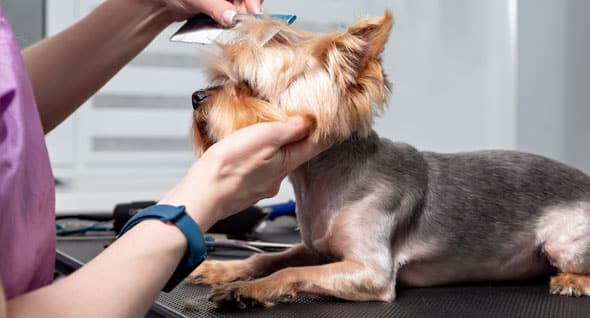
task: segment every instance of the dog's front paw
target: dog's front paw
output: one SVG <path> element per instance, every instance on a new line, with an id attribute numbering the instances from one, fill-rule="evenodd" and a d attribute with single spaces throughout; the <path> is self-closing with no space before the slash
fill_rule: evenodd
<path id="1" fill-rule="evenodd" d="M 253 281 L 251 282 L 238 282 L 215 286 L 211 290 L 209 296 L 209 300 L 216 303 L 218 307 L 227 307 L 243 309 L 253 307 L 270 307 L 274 305 L 278 302 L 290 302 L 295 298 L 296 294 L 292 289 L 279 291 L 275 290 L 269 286 L 263 286 L 266 284 Z"/>
<path id="2" fill-rule="evenodd" d="M 226 307 L 243 309 L 251 307 L 269 307 L 274 305 L 274 303 L 269 301 L 257 299 L 247 291 L 248 289 L 242 283 L 238 282 L 213 287 L 210 292 L 209 297 L 209 301 L 215 302 L 218 307 L 228 308 Z"/>
<path id="3" fill-rule="evenodd" d="M 248 280 L 252 278 L 247 273 L 247 264 L 243 261 L 205 261 L 198 266 L 188 277 L 187 280 L 193 284 L 212 285 L 226 283 L 241 280 Z"/>
<path id="4" fill-rule="evenodd" d="M 550 293 L 555 294 L 579 297 L 585 295 L 590 297 L 590 277 L 586 275 L 582 275 L 565 273 L 561 273 L 556 276 L 552 277 L 550 283 Z"/>

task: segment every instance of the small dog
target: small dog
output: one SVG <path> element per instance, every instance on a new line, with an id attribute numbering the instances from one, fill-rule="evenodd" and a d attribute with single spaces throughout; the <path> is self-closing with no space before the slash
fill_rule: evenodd
<path id="1" fill-rule="evenodd" d="M 258 122 L 288 119 L 290 115 L 303 115 L 314 122 L 313 139 L 334 144 L 331 148 L 296 169 L 289 177 L 294 187 L 302 243 L 284 252 L 252 255 L 249 259 L 232 261 L 205 261 L 188 278 L 196 284 L 213 284 L 209 299 L 217 304 L 241 307 L 266 306 L 293 299 L 298 293 L 331 296 L 354 301 L 393 301 L 397 282 L 410 286 L 429 286 L 464 282 L 520 280 L 551 273 L 550 293 L 566 295 L 590 295 L 590 177 L 571 167 L 539 156 L 511 151 L 488 151 L 448 154 L 421 152 L 408 145 L 381 138 L 371 129 L 373 117 L 383 111 L 389 88 L 380 57 L 393 24 L 392 13 L 386 12 L 384 16 L 362 19 L 343 32 L 327 34 L 309 34 L 272 20 L 246 20 L 235 29 L 242 34 L 234 41 L 218 45 L 219 52 L 207 67 L 213 86 L 194 94 L 194 139 L 199 152 L 238 129 Z M 279 32 L 266 43 L 267 33 L 278 28 Z"/>

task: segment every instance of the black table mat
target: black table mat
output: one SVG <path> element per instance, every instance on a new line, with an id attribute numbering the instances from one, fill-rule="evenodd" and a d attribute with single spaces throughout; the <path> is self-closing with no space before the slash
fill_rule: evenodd
<path id="1" fill-rule="evenodd" d="M 409 288 L 398 290 L 398 298 L 392 303 L 368 302 L 351 302 L 328 298 L 303 296 L 298 297 L 294 303 L 280 304 L 270 308 L 255 308 L 243 310 L 228 310 L 218 309 L 205 298 L 209 288 L 183 283 L 170 294 L 160 296 L 159 300 L 187 317 L 332 317 L 503 317 L 590 317 L 590 299 L 549 295 L 545 284 L 529 284 L 524 286 L 515 284 L 487 286 L 464 286 L 425 288 Z M 184 304 L 185 299 L 189 299 L 193 302 L 190 310 Z"/>
<path id="2" fill-rule="evenodd" d="M 351 302 L 330 298 L 306 296 L 299 296 L 293 303 L 281 304 L 271 308 L 255 308 L 243 310 L 226 310 L 217 308 L 207 300 L 208 287 L 183 283 L 169 293 L 161 293 L 156 302 L 168 311 L 168 317 L 279 317 L 283 318 L 294 317 L 586 317 L 590 317 L 590 297 L 576 297 L 555 296 L 548 293 L 548 277 L 529 282 L 422 288 L 398 288 L 396 300 L 392 303 L 368 302 Z M 83 263 L 89 260 L 101 251 L 113 238 L 94 238 L 90 239 L 58 240 L 58 250 Z M 240 258 L 248 255 L 243 252 L 220 251 L 212 254 L 212 258 L 223 259 Z"/>

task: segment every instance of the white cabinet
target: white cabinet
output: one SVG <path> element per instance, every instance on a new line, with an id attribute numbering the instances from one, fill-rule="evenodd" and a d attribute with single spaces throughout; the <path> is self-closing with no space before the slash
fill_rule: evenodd
<path id="1" fill-rule="evenodd" d="M 168 37 L 178 28 L 178 24 L 167 29 L 145 50 L 89 100 L 70 118 L 47 137 L 47 141 L 55 176 L 64 183 L 57 188 L 57 213 L 92 211 L 110 211 L 116 203 L 137 200 L 157 200 L 178 180 L 195 159 L 192 151 L 190 132 L 192 110 L 191 95 L 193 91 L 206 85 L 199 69 L 200 59 L 198 47 L 168 42 Z M 100 1 L 55 0 L 47 2 L 47 34 L 57 33 L 88 14 Z"/>

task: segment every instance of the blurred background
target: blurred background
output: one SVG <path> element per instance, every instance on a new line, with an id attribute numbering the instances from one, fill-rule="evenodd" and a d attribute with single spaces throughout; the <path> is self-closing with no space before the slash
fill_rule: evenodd
<path id="1" fill-rule="evenodd" d="M 387 73 L 394 86 L 387 113 L 376 121 L 376 129 L 382 136 L 409 143 L 422 150 L 450 152 L 484 149 L 514 149 L 535 153 L 561 160 L 590 174 L 590 65 L 590 20 L 585 16 L 590 10 L 590 0 L 381 0 L 355 1 L 265 0 L 265 12 L 298 14 L 295 26 L 308 31 L 326 32 L 344 28 L 358 18 L 370 15 L 381 15 L 387 8 L 393 11 L 396 23 L 383 57 Z M 207 85 L 200 71 L 201 55 L 198 46 L 168 42 L 168 38 L 178 28 L 178 24 L 167 29 L 142 53 L 60 127 L 46 137 L 57 181 L 57 210 L 59 214 L 111 211 L 115 203 L 139 200 L 157 200 L 176 183 L 195 159 L 190 145 L 191 92 Z M 97 0 L 0 0 L 22 47 L 60 31 L 82 18 L 101 2 Z M 285 181 L 278 195 L 261 203 L 281 202 L 294 198 L 290 185 Z M 69 76 L 66 68 L 58 76 Z"/>

